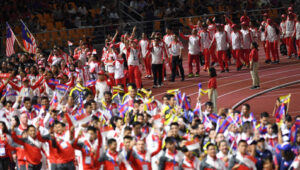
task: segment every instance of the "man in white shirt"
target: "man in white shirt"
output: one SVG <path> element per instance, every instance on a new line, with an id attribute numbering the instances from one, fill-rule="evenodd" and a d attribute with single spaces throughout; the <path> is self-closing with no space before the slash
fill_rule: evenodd
<path id="1" fill-rule="evenodd" d="M 180 73 L 182 77 L 181 81 L 184 81 L 184 70 L 182 64 L 182 52 L 183 46 L 181 40 L 180 42 L 177 35 L 173 35 L 174 39 L 170 44 L 169 46 L 169 50 L 172 60 L 172 74 L 171 79 L 170 81 L 174 82 L 175 80 L 176 72 L 176 68 L 179 67 L 180 71 Z"/>

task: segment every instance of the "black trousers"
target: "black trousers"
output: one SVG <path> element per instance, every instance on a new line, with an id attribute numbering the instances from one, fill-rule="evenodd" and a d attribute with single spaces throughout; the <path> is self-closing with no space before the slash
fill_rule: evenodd
<path id="1" fill-rule="evenodd" d="M 75 170 L 76 169 L 74 164 L 72 160 L 71 162 L 60 164 L 51 164 L 51 170 Z"/>
<path id="2" fill-rule="evenodd" d="M 29 164 L 28 162 L 27 169 L 28 170 L 41 170 L 42 164 L 43 163 L 41 163 L 37 165 Z"/>
<path id="3" fill-rule="evenodd" d="M 163 64 L 152 64 L 152 70 L 154 81 L 154 85 L 161 85 L 162 83 L 163 73 L 162 75 L 163 69 Z"/>
<path id="4" fill-rule="evenodd" d="M 175 80 L 176 72 L 177 65 L 179 68 L 182 79 L 184 79 L 184 70 L 182 64 L 182 58 L 179 58 L 179 56 L 172 56 L 172 74 L 171 79 L 174 80 Z"/>
<path id="5" fill-rule="evenodd" d="M 10 164 L 10 159 L 7 157 L 3 158 L 0 158 L 0 169 L 3 170 L 1 169 L 5 170 L 8 169 L 8 168 Z"/>

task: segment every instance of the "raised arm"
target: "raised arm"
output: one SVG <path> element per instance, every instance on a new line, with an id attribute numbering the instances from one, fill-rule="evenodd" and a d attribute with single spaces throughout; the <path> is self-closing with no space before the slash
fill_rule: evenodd
<path id="1" fill-rule="evenodd" d="M 40 84 L 44 78 L 44 75 L 42 75 L 37 82 L 33 85 L 31 87 L 33 90 L 40 86 Z"/>
<path id="2" fill-rule="evenodd" d="M 179 34 L 180 36 L 180 37 L 184 39 L 185 40 L 189 40 L 189 36 L 184 35 L 181 30 Z"/>
<path id="3" fill-rule="evenodd" d="M 13 82 L 11 81 L 7 82 L 11 85 L 14 90 L 19 91 L 21 90 L 21 87 L 17 85 Z"/>

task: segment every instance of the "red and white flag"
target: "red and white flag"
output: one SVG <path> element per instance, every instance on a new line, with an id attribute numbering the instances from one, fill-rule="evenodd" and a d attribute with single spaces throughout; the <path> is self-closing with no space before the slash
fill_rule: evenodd
<path id="1" fill-rule="evenodd" d="M 191 151 L 195 150 L 196 149 L 200 148 L 199 140 L 196 139 L 192 141 L 187 141 L 185 144 L 188 150 Z"/>
<path id="2" fill-rule="evenodd" d="M 7 29 L 6 44 L 6 56 L 8 57 L 12 55 L 13 54 L 15 54 L 14 47 L 14 43 L 16 38 L 13 32 L 8 23 L 6 23 L 7 25 Z"/>

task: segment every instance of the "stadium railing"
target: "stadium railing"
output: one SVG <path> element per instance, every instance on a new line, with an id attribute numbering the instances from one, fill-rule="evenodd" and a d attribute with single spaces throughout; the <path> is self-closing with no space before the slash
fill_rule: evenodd
<path id="1" fill-rule="evenodd" d="M 116 29 L 119 29 L 120 34 L 123 34 L 127 32 L 130 33 L 133 27 L 136 26 L 137 30 L 136 35 L 140 38 L 141 33 L 145 32 L 149 36 L 154 31 L 156 31 L 164 33 L 165 28 L 167 25 L 173 29 L 176 34 L 180 28 L 186 33 L 190 32 L 189 31 L 188 25 L 191 19 L 194 25 L 199 19 L 204 21 L 208 18 L 219 16 L 223 16 L 226 12 L 211 13 L 199 16 L 194 16 L 175 18 L 166 18 L 149 21 L 140 21 L 109 25 L 91 26 L 73 29 L 66 29 L 49 31 L 37 33 L 33 33 L 39 47 L 44 50 L 51 49 L 55 44 L 63 48 L 67 49 L 67 41 L 73 42 L 75 46 L 78 45 L 79 40 L 87 38 L 92 38 L 94 46 L 98 50 L 102 48 L 104 44 L 105 36 L 109 34 L 112 35 L 114 34 Z M 263 12 L 268 12 L 270 17 L 272 17 L 275 21 L 279 22 L 281 13 L 285 13 L 286 7 L 282 7 L 280 8 L 264 9 L 254 10 L 248 11 L 248 16 L 250 16 L 252 20 L 261 20 Z M 237 23 L 243 11 L 237 11 L 230 14 L 226 14 Z M 5 36 L 0 37 L 1 41 L 1 56 L 5 56 Z M 22 51 L 15 42 L 15 51 L 20 52 Z M 16 33 L 17 38 L 21 43 L 21 35 Z M 16 30 L 13 31 L 17 32 Z"/>

